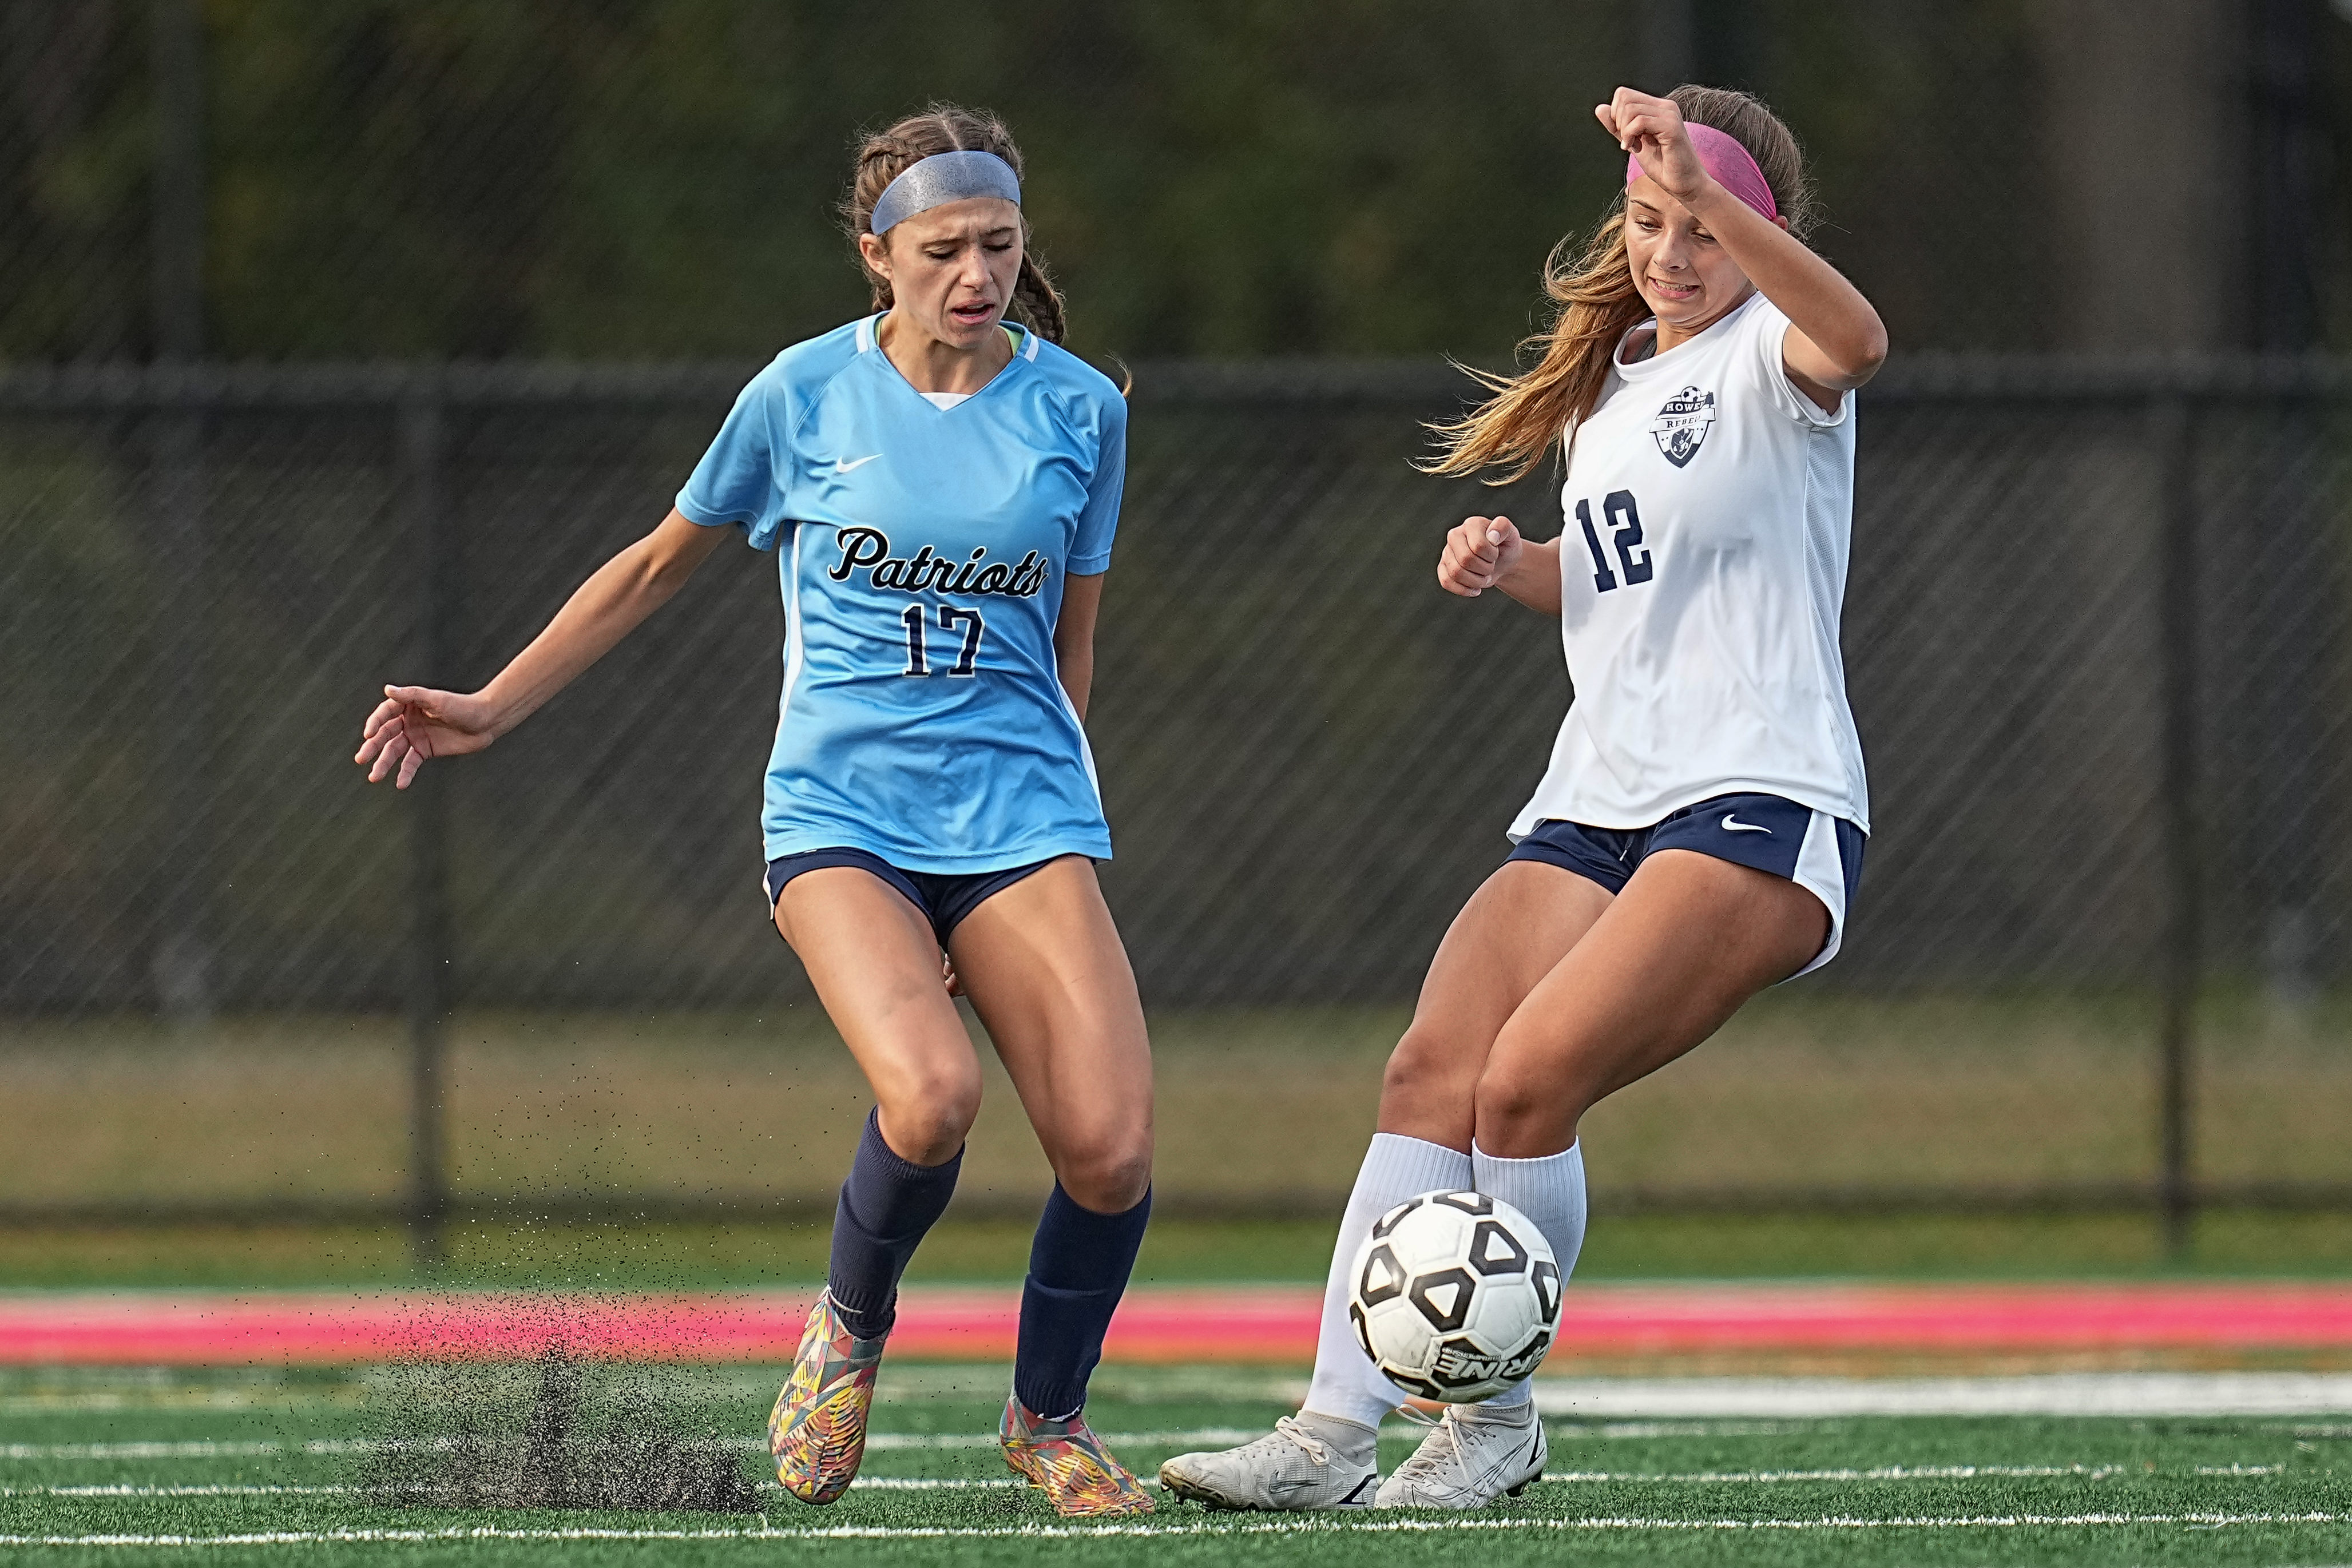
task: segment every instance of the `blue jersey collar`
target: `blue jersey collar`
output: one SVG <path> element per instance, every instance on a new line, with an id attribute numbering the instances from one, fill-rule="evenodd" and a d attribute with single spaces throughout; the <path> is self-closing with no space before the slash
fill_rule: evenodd
<path id="1" fill-rule="evenodd" d="M 878 311 L 856 322 L 856 350 L 860 355 L 874 354 L 888 375 L 913 395 L 922 396 L 878 348 L 878 324 L 887 311 Z M 1000 324 L 1014 337 L 1014 353 L 1008 364 L 971 396 L 981 396 L 1001 382 L 1016 363 L 1036 361 L 1042 340 L 1034 332 L 1015 322 L 1004 321 Z"/>
<path id="2" fill-rule="evenodd" d="M 1001 323 L 1004 329 L 1014 335 L 1016 357 L 1034 362 L 1037 359 L 1041 339 L 1021 324 L 1007 320 Z M 862 354 L 878 350 L 878 323 L 887 312 L 878 311 L 856 322 L 856 352 Z"/>

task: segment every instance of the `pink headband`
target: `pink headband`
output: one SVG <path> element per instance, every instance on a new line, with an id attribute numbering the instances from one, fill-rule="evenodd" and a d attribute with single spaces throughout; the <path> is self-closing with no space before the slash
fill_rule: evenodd
<path id="1" fill-rule="evenodd" d="M 1779 217 L 1771 191 L 1753 156 L 1735 137 L 1710 126 L 1687 122 L 1684 126 L 1702 166 L 1730 193 L 1769 220 Z M 1644 175 L 1638 159 L 1629 156 L 1626 181 L 1628 187 Z"/>

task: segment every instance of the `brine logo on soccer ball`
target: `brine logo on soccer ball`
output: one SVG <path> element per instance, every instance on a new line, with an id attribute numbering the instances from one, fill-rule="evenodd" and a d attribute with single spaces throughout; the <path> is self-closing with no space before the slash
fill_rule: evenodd
<path id="1" fill-rule="evenodd" d="M 1437 1382 L 1452 1388 L 1497 1380 L 1514 1381 L 1530 1375 L 1543 1362 L 1549 1344 L 1549 1333 L 1539 1333 L 1532 1343 L 1507 1357 L 1482 1354 L 1475 1345 L 1458 1339 L 1441 1345 L 1431 1374 Z"/>
<path id="2" fill-rule="evenodd" d="M 1662 453 L 1677 469 L 1685 466 L 1697 453 L 1716 416 L 1716 394 L 1687 385 L 1665 402 L 1648 427 Z"/>
<path id="3" fill-rule="evenodd" d="M 974 548 L 963 560 L 938 553 L 927 543 L 908 557 L 893 557 L 888 537 L 880 529 L 858 525 L 836 530 L 841 557 L 826 572 L 835 581 L 846 581 L 860 570 L 867 571 L 871 587 L 912 594 L 929 591 L 963 596 L 984 595 L 1031 597 L 1041 591 L 1051 567 L 1039 551 L 1030 550 L 1018 562 L 988 561 L 986 547 Z"/>

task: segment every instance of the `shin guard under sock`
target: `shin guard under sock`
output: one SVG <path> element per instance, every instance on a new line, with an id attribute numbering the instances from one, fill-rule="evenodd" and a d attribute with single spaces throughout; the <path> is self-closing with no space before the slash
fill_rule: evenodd
<path id="1" fill-rule="evenodd" d="M 1529 1158 L 1507 1158 L 1490 1155 L 1474 1144 L 1472 1156 L 1476 1191 L 1516 1207 L 1538 1227 L 1553 1251 L 1564 1287 L 1575 1266 L 1587 1226 L 1587 1197 L 1580 1143 L 1558 1155 Z M 1507 1407 L 1522 1404 L 1533 1396 L 1530 1382 L 1524 1380 L 1487 1403 Z"/>
<path id="2" fill-rule="evenodd" d="M 1381 1133 L 1374 1134 L 1344 1211 L 1327 1283 L 1314 1372 L 1304 1408 L 1374 1427 L 1407 1397 L 1403 1391 L 1380 1373 L 1364 1353 L 1349 1319 L 1349 1273 L 1357 1252 L 1381 1215 L 1398 1204 L 1431 1190 L 1469 1188 L 1472 1184 L 1472 1156 L 1458 1150 L 1402 1134 Z"/>
<path id="3" fill-rule="evenodd" d="M 832 1237 L 828 1287 L 835 1304 L 849 1331 L 860 1339 L 880 1338 L 894 1325 L 898 1283 L 920 1240 L 941 1215 L 954 1191 L 963 1151 L 941 1166 L 922 1167 L 906 1160 L 890 1148 L 879 1131 L 878 1110 L 870 1113 L 848 1176 L 841 1189 Z"/>
<path id="4" fill-rule="evenodd" d="M 1150 1191 L 1130 1209 L 1108 1216 L 1087 1209 L 1069 1197 L 1057 1181 L 1038 1223 L 1022 1300 L 1013 1389 L 1023 1406 L 1036 1416 L 1061 1421 L 1076 1414 L 1084 1405 L 1088 1379 L 1098 1363 L 1108 1324 L 1127 1285 L 1148 1221 L 1151 1200 Z"/>

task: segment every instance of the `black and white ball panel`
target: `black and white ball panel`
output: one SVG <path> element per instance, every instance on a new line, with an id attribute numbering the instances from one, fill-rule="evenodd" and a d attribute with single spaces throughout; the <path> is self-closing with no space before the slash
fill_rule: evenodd
<path id="1" fill-rule="evenodd" d="M 1507 1205 L 1475 1192 L 1437 1192 L 1418 1197 L 1384 1213 L 1359 1254 L 1351 1281 L 1349 1320 L 1360 1345 L 1391 1381 L 1412 1393 L 1449 1402 L 1483 1399 L 1514 1384 L 1538 1364 L 1552 1343 L 1560 1302 L 1560 1272 L 1538 1228 Z"/>

